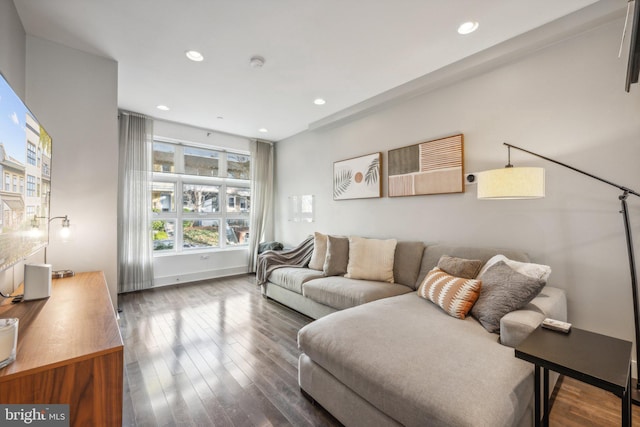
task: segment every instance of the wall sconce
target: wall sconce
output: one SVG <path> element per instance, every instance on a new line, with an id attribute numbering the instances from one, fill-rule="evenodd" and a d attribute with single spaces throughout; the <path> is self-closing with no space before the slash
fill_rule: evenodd
<path id="1" fill-rule="evenodd" d="M 58 219 L 62 220 L 61 224 L 62 228 L 60 229 L 59 234 L 60 238 L 64 241 L 68 240 L 70 236 L 71 232 L 70 225 L 70 221 L 67 215 L 63 216 L 58 216 L 50 218 L 44 217 L 39 217 L 34 215 L 31 222 L 32 233 L 39 233 L 40 219 L 47 219 L 47 223 L 50 224 L 52 220 Z M 45 245 L 44 252 L 44 263 L 47 264 L 47 248 Z"/>
<path id="2" fill-rule="evenodd" d="M 59 233 L 60 238 L 64 240 L 69 239 L 71 231 L 70 228 L 70 221 L 67 215 L 61 216 L 53 217 L 48 219 L 48 225 L 52 221 L 56 219 L 62 219 L 62 224 L 61 222 L 62 227 Z M 35 215 L 31 221 L 31 227 L 33 232 L 38 232 L 40 224 L 39 219 L 47 219 L 47 217 L 39 217 Z"/>

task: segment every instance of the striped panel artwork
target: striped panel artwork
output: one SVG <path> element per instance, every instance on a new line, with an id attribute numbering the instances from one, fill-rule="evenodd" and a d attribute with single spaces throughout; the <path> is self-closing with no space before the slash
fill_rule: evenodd
<path id="1" fill-rule="evenodd" d="M 482 284 L 481 280 L 460 278 L 447 274 L 436 266 L 427 275 L 421 284 L 418 290 L 418 295 L 434 303 L 444 310 L 447 314 L 460 319 L 464 319 L 478 298 Z"/>
<path id="2" fill-rule="evenodd" d="M 440 139 L 388 151 L 389 173 L 389 197 L 402 196 L 452 193 L 464 192 L 463 161 L 463 135 L 459 134 Z"/>

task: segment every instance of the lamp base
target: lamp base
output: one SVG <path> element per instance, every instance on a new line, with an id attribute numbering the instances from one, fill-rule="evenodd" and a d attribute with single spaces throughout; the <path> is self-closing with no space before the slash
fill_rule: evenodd
<path id="1" fill-rule="evenodd" d="M 638 389 L 638 380 L 634 378 L 632 378 L 631 385 L 631 394 L 632 404 L 635 405 L 640 406 L 640 389 Z"/>

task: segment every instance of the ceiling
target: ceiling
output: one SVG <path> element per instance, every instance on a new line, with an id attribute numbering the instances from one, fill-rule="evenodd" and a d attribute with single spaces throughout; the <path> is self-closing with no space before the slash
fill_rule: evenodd
<path id="1" fill-rule="evenodd" d="M 207 129 L 277 141 L 307 129 L 311 124 L 382 93 L 596 2 L 588 0 L 306 0 L 14 0 L 26 33 L 84 51 L 113 59 L 118 62 L 118 106 L 123 109 Z M 469 35 L 459 35 L 456 28 L 468 19 L 479 22 L 479 30 Z M 199 50 L 206 58 L 201 62 L 192 62 L 185 57 L 186 50 Z M 264 67 L 250 67 L 250 58 L 255 55 L 265 57 Z M 320 97 L 326 100 L 325 106 L 314 105 L 313 100 Z M 162 103 L 171 109 L 163 112 L 155 107 Z"/>

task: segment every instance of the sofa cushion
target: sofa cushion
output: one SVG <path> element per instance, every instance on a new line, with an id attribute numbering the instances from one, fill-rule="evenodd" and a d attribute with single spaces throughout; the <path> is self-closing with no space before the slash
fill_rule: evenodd
<path id="1" fill-rule="evenodd" d="M 448 314 L 459 319 L 464 319 L 471 308 L 478 298 L 480 292 L 481 284 L 479 280 L 455 277 L 445 272 L 436 266 L 434 269 L 429 272 L 418 290 L 418 295 L 436 304 Z"/>
<path id="2" fill-rule="evenodd" d="M 522 418 L 533 397 L 533 365 L 514 357 L 513 349 L 499 344 L 495 335 L 489 333 L 471 316 L 463 320 L 453 319 L 432 303 L 420 298 L 413 292 L 408 294 L 380 300 L 328 315 L 305 326 L 298 333 L 299 348 L 308 356 L 342 383 L 384 413 L 406 426 L 511 426 Z"/>
<path id="3" fill-rule="evenodd" d="M 330 276 L 343 275 L 347 272 L 347 268 L 349 256 L 349 239 L 345 237 L 332 236 L 330 234 L 327 238 L 327 245 L 325 262 L 323 267 L 323 271 L 326 276 Z"/>
<path id="4" fill-rule="evenodd" d="M 418 278 L 415 287 L 416 289 L 422 282 L 429 271 L 437 266 L 438 262 L 443 255 L 467 259 L 479 260 L 484 264 L 492 257 L 498 254 L 503 254 L 510 259 L 523 262 L 529 262 L 530 260 L 527 254 L 523 251 L 515 250 L 492 248 L 484 248 L 444 245 L 428 245 L 425 249 Z"/>
<path id="5" fill-rule="evenodd" d="M 514 270 L 524 275 L 534 278 L 538 278 L 547 281 L 551 273 L 551 266 L 532 263 L 521 262 L 509 259 L 502 254 L 500 254 L 493 257 L 486 262 L 478 274 L 478 278 L 480 278 L 484 272 L 499 261 L 503 261 Z"/>
<path id="6" fill-rule="evenodd" d="M 321 304 L 340 310 L 352 307 L 380 299 L 404 294 L 413 291 L 407 286 L 376 281 L 360 280 L 349 279 L 345 277 L 337 276 L 320 278 L 303 283 L 302 291 L 304 296 Z"/>
<path id="7" fill-rule="evenodd" d="M 311 259 L 308 266 L 310 269 L 322 271 L 325 262 L 327 246 L 327 235 L 315 231 L 314 236 L 314 248 L 312 254 Z"/>
<path id="8" fill-rule="evenodd" d="M 463 258 L 453 257 L 444 254 L 439 260 L 437 266 L 439 268 L 450 275 L 462 278 L 471 279 L 475 279 L 484 263 L 479 260 L 472 260 Z"/>
<path id="9" fill-rule="evenodd" d="M 546 284 L 544 280 L 537 278 L 532 278 L 519 273 L 511 268 L 503 261 L 499 261 L 482 274 L 482 285 L 479 298 L 471 310 L 471 314 L 490 332 L 498 332 L 500 328 L 500 319 L 508 313 L 523 307 L 532 300 Z"/>
<path id="10" fill-rule="evenodd" d="M 415 287 L 425 247 L 424 242 L 412 241 L 398 241 L 395 250 L 393 272 L 394 282 L 400 284 L 416 289 Z"/>
<path id="11" fill-rule="evenodd" d="M 281 287 L 302 295 L 302 285 L 307 281 L 323 277 L 322 272 L 306 268 L 286 267 L 274 269 L 269 277 L 268 281 Z"/>
<path id="12" fill-rule="evenodd" d="M 370 239 L 353 236 L 349 236 L 349 260 L 345 277 L 356 279 L 380 281 L 394 283 L 393 270 L 395 250 L 397 243 L 395 239 L 382 240 L 378 239 Z"/>

